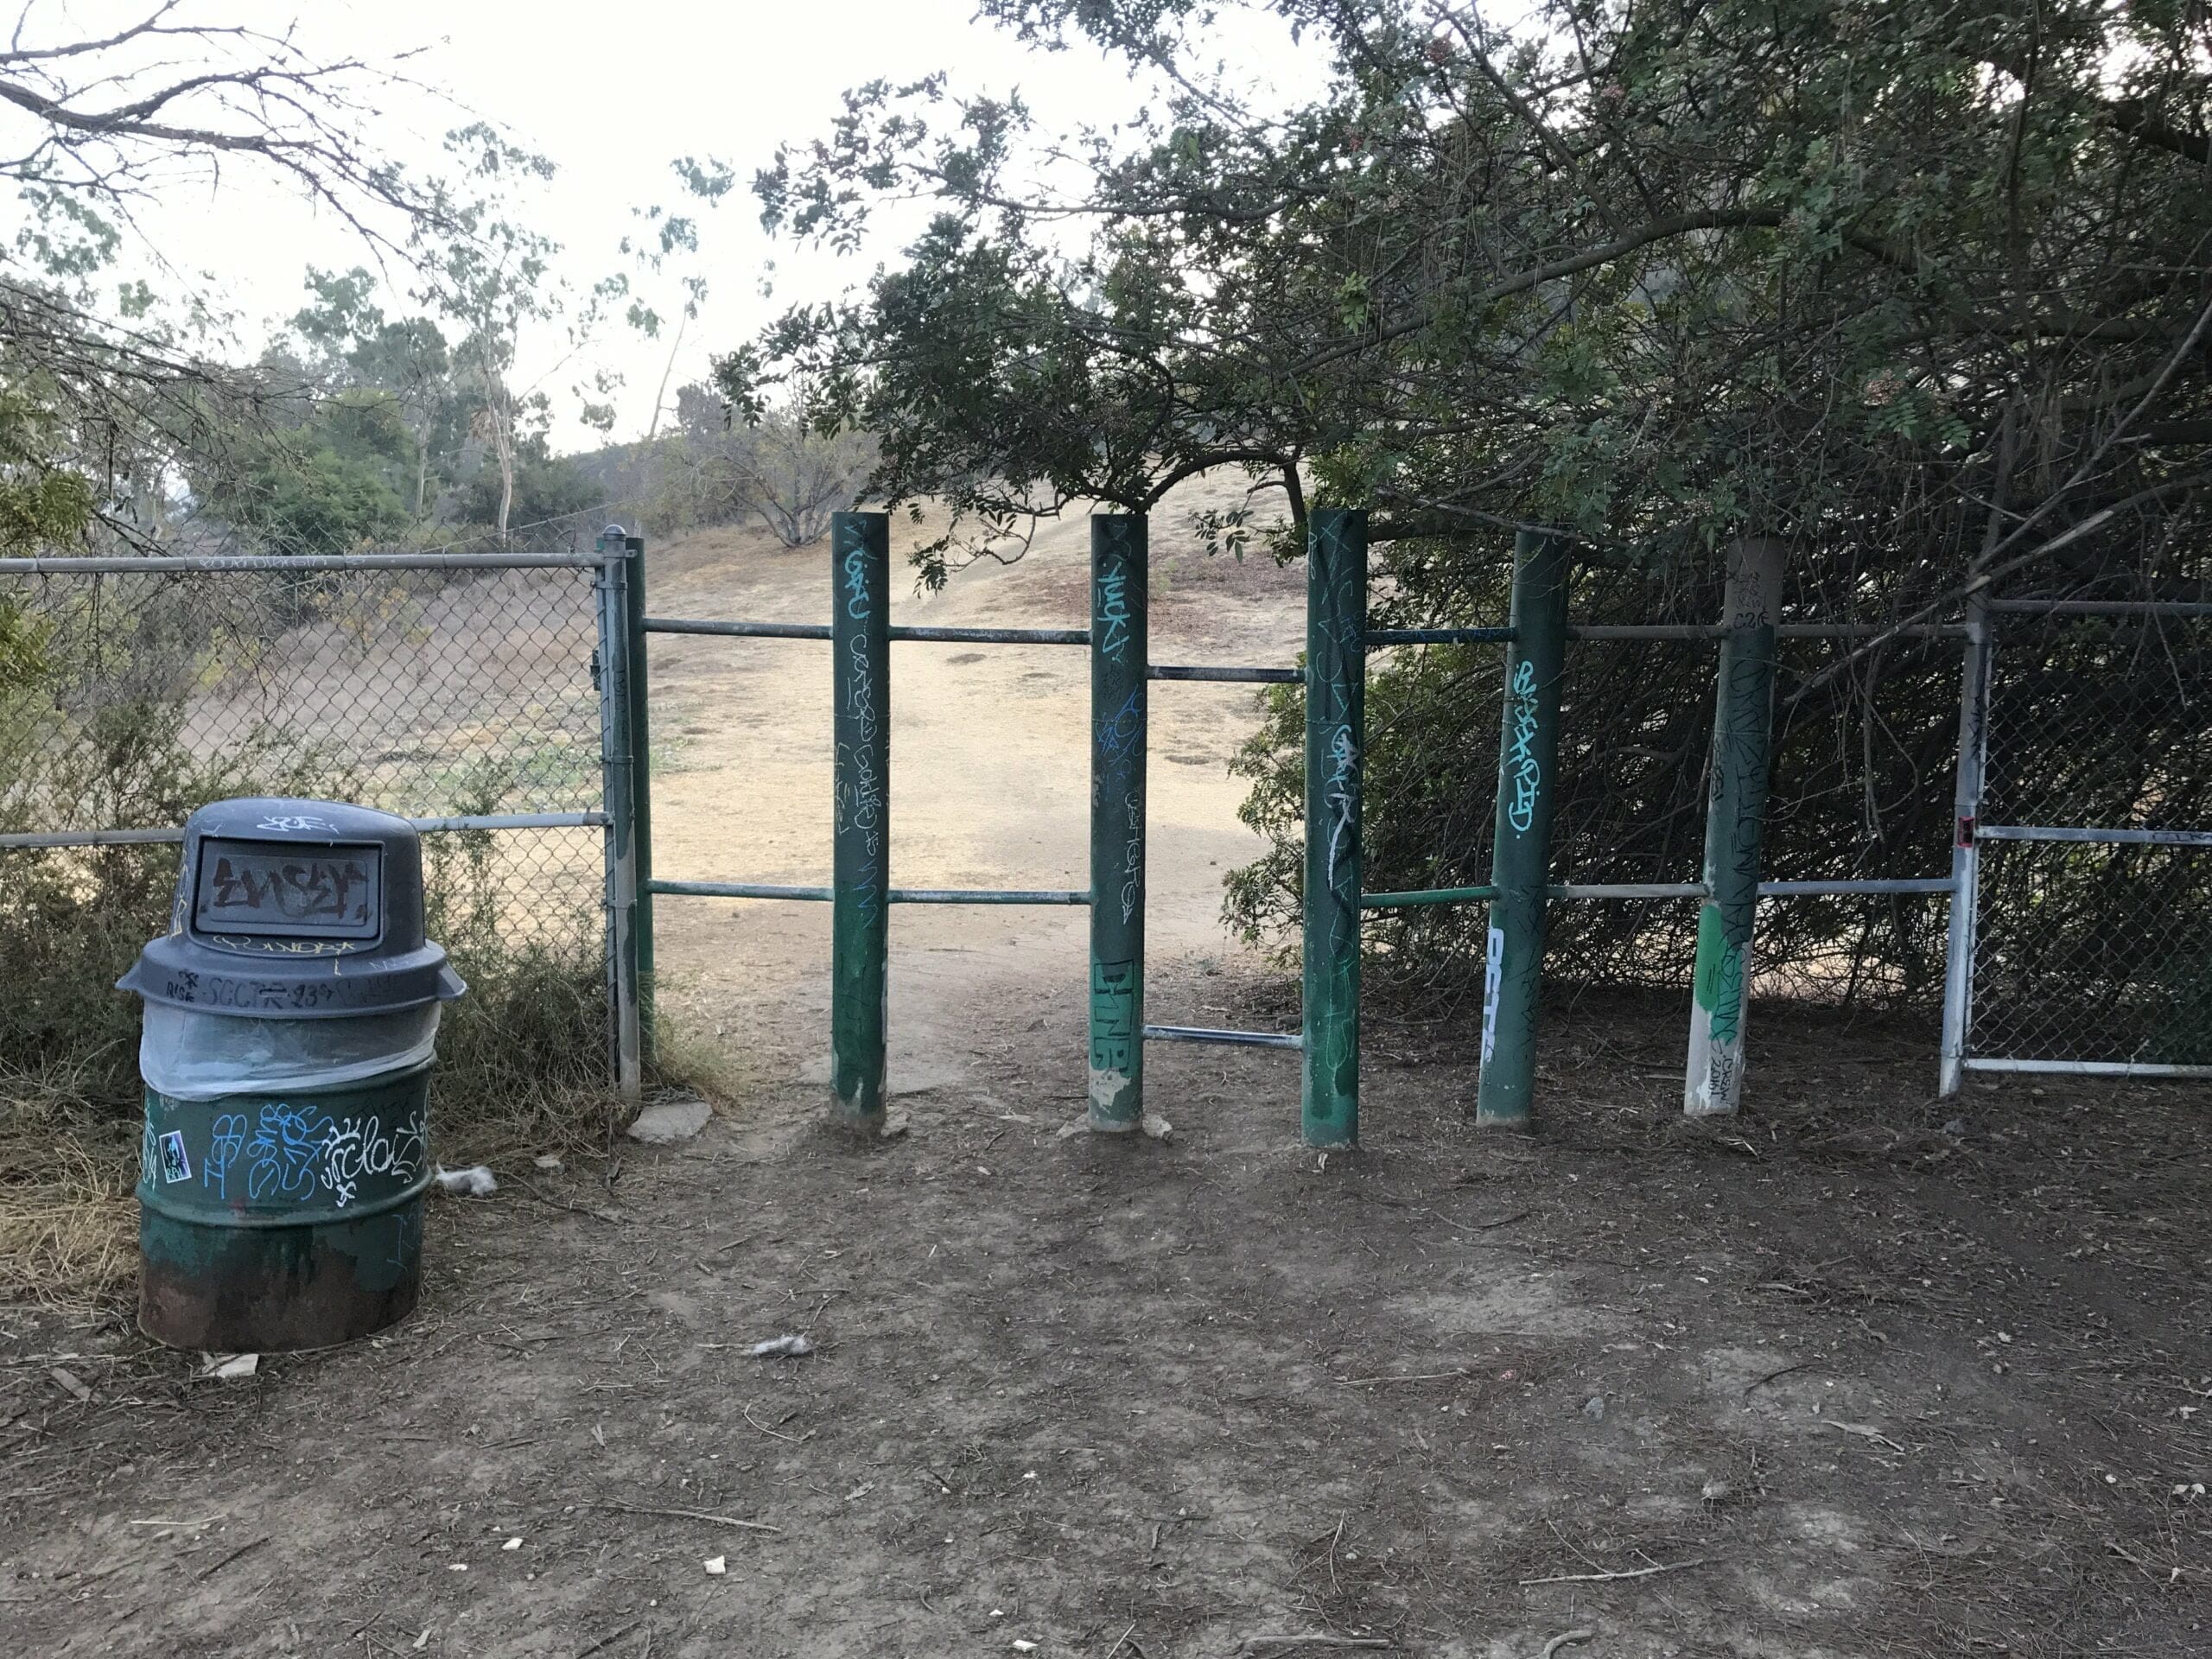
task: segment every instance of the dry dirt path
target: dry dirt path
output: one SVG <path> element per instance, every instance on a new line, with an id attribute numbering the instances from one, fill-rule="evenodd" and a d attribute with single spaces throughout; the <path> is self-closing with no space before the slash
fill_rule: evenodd
<path id="1" fill-rule="evenodd" d="M 900 643 L 893 647 L 890 815 L 893 884 L 912 887 L 1077 888 L 1087 886 L 1089 665 L 1084 649 Z M 825 645 L 656 634 L 652 640 L 656 875 L 826 885 L 830 855 L 830 678 Z M 771 1033 L 791 1010 L 812 1018 L 809 1043 L 828 1028 L 829 913 L 819 904 L 663 899 L 656 913 L 662 995 L 673 1025 L 756 1081 L 821 1069 L 818 1055 L 781 1052 Z M 1225 767 L 1258 721 L 1250 686 L 1157 683 L 1152 690 L 1147 954 L 1160 967 L 1236 954 L 1220 919 L 1223 876 L 1262 849 L 1236 815 L 1245 788 Z M 893 912 L 889 1035 L 894 1092 L 938 1087 L 964 1077 L 967 1013 L 1010 984 L 1052 988 L 1079 1004 L 1086 991 L 1086 915 L 1078 909 L 900 906 Z M 1289 666 L 1303 646 L 1303 569 L 1207 557 L 1186 527 L 1192 509 L 1233 503 L 1219 485 L 1183 490 L 1154 517 L 1153 660 Z M 758 532 L 711 532 L 674 543 L 649 569 L 655 615 L 819 622 L 830 613 L 831 576 L 826 543 L 794 552 Z M 1087 625 L 1088 523 L 1080 514 L 1045 524 L 1017 564 L 974 563 L 937 595 L 917 594 L 902 556 L 918 535 L 896 520 L 893 619 L 901 624 L 1059 627 Z M 1082 1089 L 1084 1050 L 1066 1056 L 1066 1074 Z"/>

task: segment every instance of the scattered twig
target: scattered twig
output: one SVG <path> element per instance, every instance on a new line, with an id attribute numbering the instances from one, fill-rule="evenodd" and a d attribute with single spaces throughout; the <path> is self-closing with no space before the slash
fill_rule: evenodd
<path id="1" fill-rule="evenodd" d="M 1398 1645 L 1393 1639 L 1380 1637 L 1351 1637 L 1325 1634 L 1305 1634 L 1266 1635 L 1246 1637 L 1240 1645 L 1244 1650 L 1268 1647 L 1301 1647 L 1341 1649 L 1389 1649 Z"/>
<path id="2" fill-rule="evenodd" d="M 156 1518 L 131 1520 L 127 1524 L 135 1527 L 151 1527 L 165 1529 L 178 1529 L 203 1527 L 226 1518 L 223 1514 L 217 1514 L 206 1517 L 186 1519 L 170 1519 Z"/>
<path id="3" fill-rule="evenodd" d="M 1808 1358 L 1782 1367 L 1758 1376 L 1745 1385 L 1742 1392 L 1746 1395 L 1762 1386 L 1777 1380 L 1781 1377 L 1808 1368 L 1818 1362 Z"/>
<path id="4" fill-rule="evenodd" d="M 270 1535 L 264 1535 L 235 1549 L 198 1573 L 196 1577 L 204 1581 L 251 1551 L 270 1541 Z"/>
<path id="5" fill-rule="evenodd" d="M 683 1509 L 638 1506 L 610 1502 L 595 1502 L 586 1506 L 604 1510 L 633 1515 L 688 1519 L 763 1533 L 779 1534 L 782 1529 L 773 1525 L 747 1521 L 713 1513 Z"/>
<path id="6" fill-rule="evenodd" d="M 1522 1586 L 1566 1583 L 1607 1581 L 1639 1579 L 1707 1565 L 1707 1558 L 1695 1558 L 1678 1562 L 1625 1570 L 1604 1570 L 1589 1573 L 1556 1575 L 1524 1579 L 1517 1581 Z"/>
<path id="7" fill-rule="evenodd" d="M 1410 1382 L 1465 1377 L 1471 1374 L 1464 1368 L 1440 1373 L 1405 1375 L 1381 1375 L 1365 1377 L 1341 1379 L 1342 1386 L 1365 1386 L 1380 1383 Z"/>
<path id="8" fill-rule="evenodd" d="M 510 1182 L 528 1198 L 547 1207 L 585 1216 L 609 1224 L 620 1225 L 624 1224 L 624 1217 L 613 1211 L 575 1205 L 546 1196 L 530 1182 L 518 1176 L 510 1176 Z"/>
<path id="9" fill-rule="evenodd" d="M 1550 1639 L 1542 1649 L 1537 1659 L 1551 1659 L 1561 1647 L 1588 1642 L 1594 1637 L 1594 1630 L 1586 1627 L 1579 1627 L 1562 1633 Z"/>
<path id="10" fill-rule="evenodd" d="M 1824 1419 L 1829 1427 L 1869 1440 L 1902 1453 L 1906 1449 L 1871 1425 L 1853 1423 L 1834 1419 Z"/>
<path id="11" fill-rule="evenodd" d="M 766 1427 L 754 1419 L 748 1407 L 741 1407 L 741 1412 L 749 1425 L 766 1435 L 795 1444 L 801 1444 L 813 1437 L 813 1431 L 810 1430 L 805 1435 L 793 1436 Z"/>
<path id="12" fill-rule="evenodd" d="M 574 1659 L 588 1659 L 588 1656 L 600 1652 L 634 1630 L 640 1621 L 632 1621 L 578 1651 Z"/>
<path id="13" fill-rule="evenodd" d="M 1114 1659 L 1134 1630 L 1135 1621 L 1132 1621 L 1105 1656 L 1105 1659 Z"/>

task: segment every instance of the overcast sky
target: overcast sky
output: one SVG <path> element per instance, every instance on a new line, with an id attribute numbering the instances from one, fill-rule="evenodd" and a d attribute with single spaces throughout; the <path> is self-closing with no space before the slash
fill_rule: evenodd
<path id="1" fill-rule="evenodd" d="M 709 352 L 726 350 L 792 300 L 825 298 L 896 251 L 884 244 L 845 265 L 768 241 L 747 185 L 782 141 L 809 139 L 828 130 L 844 88 L 880 76 L 900 81 L 943 69 L 966 90 L 1020 91 L 1033 106 L 1053 120 L 1110 122 L 1135 110 L 1147 90 L 1087 46 L 1057 54 L 1026 50 L 1002 31 L 971 20 L 972 0 L 194 0 L 201 16 L 281 26 L 297 17 L 301 35 L 327 54 L 388 55 L 416 46 L 431 48 L 411 72 L 557 162 L 560 179 L 534 211 L 537 224 L 563 245 L 563 271 L 578 289 L 620 265 L 617 247 L 638 206 L 677 200 L 670 160 L 686 154 L 721 158 L 737 169 L 741 187 L 702 221 L 710 299 L 677 358 L 673 385 L 704 373 Z M 364 264 L 364 252 L 325 216 L 235 170 L 216 193 L 200 187 L 156 206 L 143 220 L 180 268 L 212 274 L 214 295 L 245 317 L 249 340 L 301 304 L 303 266 Z M 1245 13 L 1226 24 L 1220 45 L 1249 83 L 1288 93 L 1318 79 L 1316 54 L 1295 51 L 1273 18 Z M 601 355 L 624 376 L 615 436 L 642 435 L 668 352 L 618 332 L 605 337 Z M 467 114 L 429 95 L 395 98 L 382 138 L 404 160 L 433 159 L 441 134 Z M 147 0 L 34 0 L 34 12 L 73 18 L 79 32 L 148 7 Z M 519 378 L 545 374 L 563 346 L 532 341 Z M 556 426 L 561 448 L 596 442 L 569 416 Z M 558 404 L 574 371 L 565 366 L 546 380 Z"/>

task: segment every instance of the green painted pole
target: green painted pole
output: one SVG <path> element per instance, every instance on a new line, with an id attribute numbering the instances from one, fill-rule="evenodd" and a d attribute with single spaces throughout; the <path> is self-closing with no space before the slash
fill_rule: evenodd
<path id="1" fill-rule="evenodd" d="M 884 1120 L 887 1094 L 886 1000 L 887 945 L 889 717 L 888 699 L 888 515 L 841 512 L 832 520 L 834 608 L 832 626 L 835 814 L 833 854 L 832 1066 L 835 1113 L 841 1122 L 857 1129 L 880 1130 Z"/>
<path id="2" fill-rule="evenodd" d="M 643 1063 L 649 1067 L 655 1059 L 653 901 L 652 891 L 652 827 L 647 635 L 645 628 L 645 541 L 640 536 L 624 537 L 626 588 L 626 620 L 630 634 L 629 718 L 632 765 L 632 814 L 638 893 L 632 931 L 638 1002 L 640 1050 Z"/>
<path id="3" fill-rule="evenodd" d="M 1732 1113 L 1738 1105 L 1745 1059 L 1745 1039 L 1763 826 L 1768 784 L 1777 621 L 1780 601 L 1783 550 L 1779 542 L 1744 537 L 1730 549 L 1717 694 L 1703 874 L 1709 893 L 1700 912 L 1684 1109 L 1691 1116 Z"/>
<path id="4" fill-rule="evenodd" d="M 1309 518 L 1306 715 L 1302 1039 L 1302 1123 L 1305 1143 L 1319 1148 L 1357 1145 L 1362 773 L 1363 761 L 1367 521 L 1363 511 L 1319 508 Z"/>
<path id="5" fill-rule="evenodd" d="M 1498 890 L 1489 916 L 1480 1070 L 1476 1112 L 1478 1124 L 1525 1127 L 1530 1116 L 1535 1075 L 1537 1014 L 1547 922 L 1550 823 L 1553 811 L 1565 664 L 1568 555 L 1565 539 L 1523 531 L 1516 538 L 1511 608 L 1515 637 L 1507 655 L 1492 860 L 1492 885 Z"/>
<path id="6" fill-rule="evenodd" d="M 1141 515 L 1096 515 L 1090 519 L 1092 562 L 1090 639 L 1092 748 L 1091 766 L 1089 1046 L 1089 1126 L 1094 1132 L 1126 1133 L 1142 1122 L 1143 1011 L 1147 710 L 1147 524 Z"/>

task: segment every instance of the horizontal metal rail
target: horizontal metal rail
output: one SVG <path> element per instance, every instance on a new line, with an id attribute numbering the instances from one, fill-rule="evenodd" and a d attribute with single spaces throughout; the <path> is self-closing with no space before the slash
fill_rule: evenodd
<path id="1" fill-rule="evenodd" d="M 1949 893 L 1955 887 L 1950 877 L 1821 880 L 1770 880 L 1759 883 L 1758 895 L 1768 898 L 1896 894 Z M 1554 884 L 1546 888 L 1548 898 L 1568 900 L 1702 899 L 1709 893 L 1704 883 Z M 1467 887 L 1363 894 L 1361 903 L 1363 909 L 1386 909 L 1485 902 L 1499 896 L 1495 886 Z"/>
<path id="2" fill-rule="evenodd" d="M 1087 890 L 1025 890 L 891 888 L 887 895 L 890 903 L 950 905 L 1084 906 L 1091 902 Z M 688 880 L 656 878 L 641 885 L 641 890 L 658 895 L 817 902 L 830 902 L 835 895 L 831 887 L 739 882 Z"/>
<path id="3" fill-rule="evenodd" d="M 0 575 L 37 576 L 67 575 L 180 575 L 257 572 L 295 574 L 355 571 L 587 569 L 620 560 L 624 555 L 619 547 L 607 553 L 486 554 L 427 553 L 397 555 L 111 557 L 0 557 Z"/>
<path id="4" fill-rule="evenodd" d="M 814 639 L 828 641 L 833 633 L 828 624 L 715 620 L 652 617 L 645 618 L 641 628 L 646 632 L 725 637 Z"/>
<path id="5" fill-rule="evenodd" d="M 1849 639 L 1888 637 L 1915 639 L 1965 638 L 1967 630 L 1962 623 L 1925 623 L 1896 626 L 1875 623 L 1834 624 L 1808 623 L 1780 623 L 1775 630 L 1779 638 Z M 1566 635 L 1572 641 L 1695 641 L 1720 639 L 1731 631 L 1726 624 L 1569 624 Z"/>
<path id="6" fill-rule="evenodd" d="M 2212 1065 L 2120 1061 L 2018 1059 L 1969 1056 L 1961 1062 L 1966 1070 L 1974 1071 L 2074 1075 L 2095 1077 L 2203 1078 L 2212 1077 Z"/>
<path id="7" fill-rule="evenodd" d="M 641 891 L 654 895 L 800 901 L 830 902 L 834 896 L 831 887 L 735 882 L 690 880 L 654 878 L 639 884 Z"/>
<path id="8" fill-rule="evenodd" d="M 1019 645 L 1086 645 L 1089 642 L 1089 630 L 893 626 L 887 630 L 892 641 Z M 833 635 L 830 626 L 823 624 L 743 620 L 721 620 L 647 617 L 642 625 L 645 632 L 729 637 L 829 640 Z"/>
<path id="9" fill-rule="evenodd" d="M 898 904 L 1052 906 L 1089 906 L 1091 899 L 1087 890 L 975 890 L 894 888 L 888 891 L 889 902 Z"/>
<path id="10" fill-rule="evenodd" d="M 2171 601 L 2075 601 L 2000 600 L 1989 601 L 1986 608 L 1994 613 L 2058 616 L 2111 615 L 2120 616 L 2167 615 L 2180 617 L 2212 616 L 2212 602 Z"/>
<path id="11" fill-rule="evenodd" d="M 1548 898 L 1569 900 L 1629 900 L 1688 898 L 1702 899 L 1710 895 L 1710 888 L 1702 882 L 1683 883 L 1590 883 L 1551 885 L 1546 889 Z"/>
<path id="12" fill-rule="evenodd" d="M 1302 671 L 1294 668 L 1247 667 L 1167 664 L 1148 665 L 1147 677 L 1153 680 L 1249 683 L 1299 683 L 1304 679 Z"/>
<path id="13" fill-rule="evenodd" d="M 587 811 L 497 815 L 469 815 L 406 819 L 419 833 L 604 827 L 609 821 L 604 811 Z M 177 844 L 184 840 L 183 827 L 168 827 L 0 835 L 0 849 L 54 849 L 110 846 Z"/>
<path id="14" fill-rule="evenodd" d="M 1949 877 L 1797 881 L 1792 880 L 1762 881 L 1758 887 L 1761 897 L 1938 894 L 1954 893 L 1956 883 Z"/>
<path id="15" fill-rule="evenodd" d="M 1981 825 L 1975 831 L 1976 839 L 2000 841 L 2171 846 L 2212 846 L 2212 830 L 2094 829 L 2067 827 Z"/>
<path id="16" fill-rule="evenodd" d="M 1511 626 L 1468 626 L 1399 629 L 1376 629 L 1366 632 L 1363 641 L 1370 646 L 1441 644 L 1486 644 L 1511 642 L 1517 635 Z"/>
<path id="17" fill-rule="evenodd" d="M 1382 909 L 1490 901 L 1498 897 L 1498 889 L 1494 885 L 1365 893 L 1360 898 L 1363 909 Z"/>
<path id="18" fill-rule="evenodd" d="M 1296 1050 L 1302 1047 L 1302 1038 L 1295 1033 L 1277 1033 L 1175 1026 L 1146 1025 L 1141 1031 L 1146 1040 L 1183 1042 Z"/>
<path id="19" fill-rule="evenodd" d="M 893 624 L 887 631 L 893 642 L 961 643 L 1019 645 L 1087 645 L 1090 640 L 1088 628 L 1001 628 L 957 626 L 904 626 Z"/>

